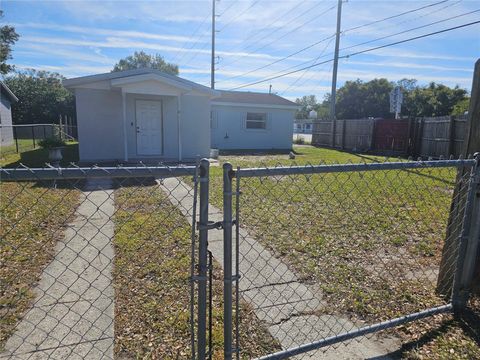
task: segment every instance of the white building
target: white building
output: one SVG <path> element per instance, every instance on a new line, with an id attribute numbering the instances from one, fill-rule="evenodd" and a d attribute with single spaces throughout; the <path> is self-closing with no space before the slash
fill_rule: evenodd
<path id="1" fill-rule="evenodd" d="M 186 161 L 201 157 L 209 157 L 210 146 L 221 149 L 291 149 L 293 118 L 296 104 L 275 95 L 257 93 L 217 91 L 196 83 L 152 69 L 140 69 L 87 76 L 65 80 L 63 85 L 75 92 L 79 145 L 80 161 L 88 162 L 109 161 Z"/>

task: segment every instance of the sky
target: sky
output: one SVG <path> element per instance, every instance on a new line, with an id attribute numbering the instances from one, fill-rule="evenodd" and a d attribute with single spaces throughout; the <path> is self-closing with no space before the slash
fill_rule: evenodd
<path id="1" fill-rule="evenodd" d="M 14 26 L 21 38 L 13 47 L 13 58 L 9 62 L 19 70 L 33 68 L 57 72 L 69 78 L 100 73 L 109 72 L 118 60 L 140 50 L 153 54 L 159 53 L 166 61 L 178 63 L 181 77 L 209 86 L 210 78 L 212 1 L 79 1 L 22 1 L 0 0 L 4 16 L 0 21 Z M 290 99 L 313 94 L 320 100 L 331 88 L 337 12 L 337 1 L 288 0 L 216 0 L 216 88 L 268 92 L 271 84 L 273 92 Z M 366 81 L 381 77 L 394 81 L 404 78 L 415 78 L 422 86 L 432 81 L 471 90 L 474 63 L 480 56 L 480 23 L 470 26 L 352 56 L 347 55 L 379 46 L 480 20 L 480 0 L 382 1 L 349 0 L 342 3 L 341 29 L 338 74 L 338 86 L 349 80 L 360 79 Z M 267 79 L 296 70 L 300 70 L 274 79 Z M 321 63 L 308 69 L 301 69 L 317 63 Z"/>

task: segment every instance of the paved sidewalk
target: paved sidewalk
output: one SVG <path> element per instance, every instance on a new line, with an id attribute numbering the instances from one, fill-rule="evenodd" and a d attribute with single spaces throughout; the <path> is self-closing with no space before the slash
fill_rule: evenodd
<path id="1" fill-rule="evenodd" d="M 67 227 L 63 240 L 58 242 L 55 248 L 55 259 L 44 269 L 39 283 L 35 289 L 36 299 L 32 308 L 27 312 L 6 344 L 5 352 L 0 354 L 0 358 L 25 359 L 113 359 L 114 321 L 114 295 L 111 272 L 114 252 L 111 241 L 114 233 L 114 226 L 111 220 L 114 210 L 113 191 L 109 180 L 93 180 L 88 182 L 83 192 L 80 205 L 75 214 L 75 218 Z"/>
<path id="2" fill-rule="evenodd" d="M 323 308 L 322 293 L 313 287 L 302 284 L 288 266 L 275 257 L 257 241 L 249 235 L 245 228 L 240 227 L 240 260 L 239 269 L 242 277 L 239 283 L 239 288 L 242 298 L 251 305 L 257 317 L 265 323 L 271 335 L 278 340 L 284 349 L 301 345 L 350 330 L 355 329 L 355 325 L 344 317 L 329 315 L 316 316 Z M 393 339 L 381 339 L 375 337 L 371 340 L 363 338 L 359 341 L 354 340 L 347 344 L 340 344 L 338 348 L 330 347 L 327 352 L 315 351 L 305 354 L 300 358 L 325 359 L 339 359 L 382 358 L 389 359 L 384 355 L 398 348 L 398 343 Z M 186 210 L 193 207 L 193 192 L 188 184 L 183 183 L 180 187 L 177 179 L 163 179 L 161 183 L 171 202 L 191 221 L 192 214 Z M 209 249 L 217 261 L 223 266 L 223 232 L 212 229 L 209 233 Z M 215 222 L 223 220 L 221 210 L 209 204 L 209 220 Z"/>

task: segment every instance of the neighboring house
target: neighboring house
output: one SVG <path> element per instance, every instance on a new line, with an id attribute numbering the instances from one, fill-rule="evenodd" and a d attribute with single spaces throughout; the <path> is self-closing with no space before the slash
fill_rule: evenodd
<path id="1" fill-rule="evenodd" d="M 292 127 L 295 112 L 299 105 L 275 94 L 263 93 L 231 91 L 220 91 L 221 96 L 212 100 L 212 114 L 211 125 L 212 147 L 222 150 L 291 150 L 293 131 Z"/>
<path id="2" fill-rule="evenodd" d="M 218 91 L 190 81 L 152 69 L 139 69 L 81 77 L 65 80 L 64 85 L 75 93 L 76 103 L 80 161 L 86 162 L 111 161 L 187 161 L 209 156 L 211 146 L 223 149 L 291 149 L 293 116 L 298 105 L 278 96 L 266 94 Z"/>
<path id="3" fill-rule="evenodd" d="M 313 129 L 313 119 L 295 119 L 294 122 L 294 133 L 302 133 L 311 134 Z"/>
<path id="4" fill-rule="evenodd" d="M 3 146 L 7 146 L 12 145 L 14 140 L 13 135 L 12 119 L 11 110 L 11 104 L 16 102 L 19 100 L 8 87 L 0 80 L 0 144 Z"/>

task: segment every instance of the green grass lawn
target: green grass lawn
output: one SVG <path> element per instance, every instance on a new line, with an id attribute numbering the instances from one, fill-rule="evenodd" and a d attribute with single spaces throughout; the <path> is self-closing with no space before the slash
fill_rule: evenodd
<path id="1" fill-rule="evenodd" d="M 20 183 L 14 183 L 2 182 L 0 188 L 0 352 L 4 346 L 6 341 L 23 315 L 29 307 L 34 298 L 33 288 L 38 280 L 44 267 L 50 262 L 54 255 L 54 248 L 57 241 L 63 237 L 63 231 L 70 218 L 74 214 L 79 198 L 78 191 L 65 188 L 53 189 L 51 185 L 26 182 Z"/>
<path id="2" fill-rule="evenodd" d="M 371 172 L 281 176 L 241 179 L 240 223 L 256 238 L 273 253 L 294 269 L 304 282 L 318 285 L 328 306 L 324 313 L 336 313 L 369 323 L 380 321 L 443 304 L 444 300 L 435 294 L 435 286 L 457 169 L 396 170 Z M 385 161 L 383 157 L 366 157 L 333 150 L 302 146 L 294 148 L 298 156 L 292 161 L 285 155 L 227 156 L 220 158 L 220 165 L 228 160 L 234 167 L 285 166 L 310 164 Z M 211 168 L 211 202 L 218 207 L 222 207 L 222 166 Z M 417 325 L 404 327 L 397 333 L 407 342 L 412 339 L 410 332 L 412 328 L 419 329 Z M 466 352 L 470 356 L 479 356 L 478 347 L 468 346 L 464 349 L 477 349 L 477 352 Z M 467 337 L 462 339 L 471 345 L 474 341 Z"/>
<path id="3" fill-rule="evenodd" d="M 12 146 L 0 148 L 0 166 L 10 168 L 17 167 L 21 164 L 31 167 L 43 167 L 49 162 L 48 157 L 48 150 L 37 147 L 34 150 L 31 140 L 19 140 L 19 144 L 25 144 L 25 146 L 19 147 L 19 153 L 15 153 L 15 145 L 13 145 L 13 152 L 12 150 Z M 78 154 L 78 142 L 67 142 L 67 143 L 63 150 L 63 155 L 64 159 L 60 162 L 62 166 L 67 166 L 72 162 L 78 162 L 79 159 Z"/>
<path id="4" fill-rule="evenodd" d="M 123 187 L 115 192 L 115 201 L 117 209 L 115 217 L 115 258 L 114 275 L 115 297 L 115 355 L 121 358 L 186 359 L 190 356 L 189 302 L 190 292 L 190 257 L 191 227 L 187 220 L 176 207 L 171 204 L 158 185 L 152 184 L 148 186 Z M 279 349 L 268 333 L 244 303 L 242 307 L 245 320 L 249 325 L 249 332 L 241 335 L 246 345 L 243 352 L 244 358 L 249 359 L 262 353 L 274 351 Z M 223 359 L 223 299 L 222 292 L 223 274 L 219 265 L 215 263 L 213 291 L 213 329 L 214 359 Z"/>

